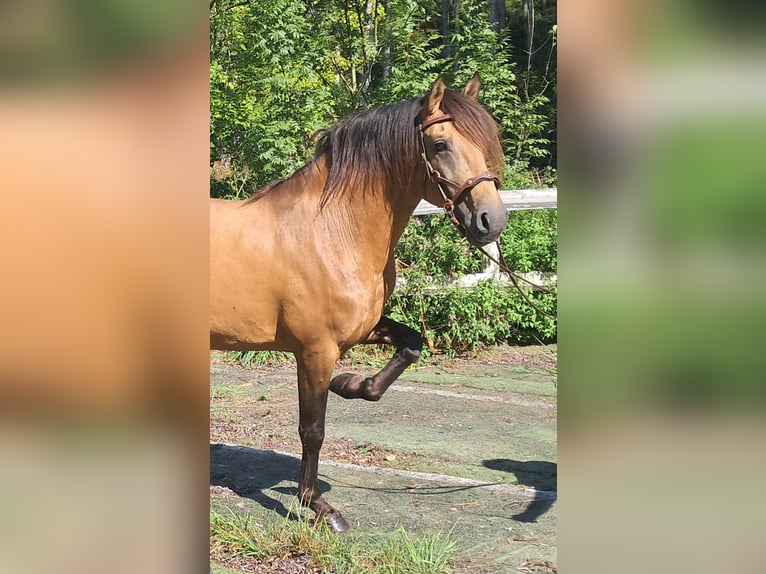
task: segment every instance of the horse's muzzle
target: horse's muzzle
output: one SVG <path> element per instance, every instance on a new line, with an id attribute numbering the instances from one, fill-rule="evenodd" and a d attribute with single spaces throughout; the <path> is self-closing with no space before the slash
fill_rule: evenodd
<path id="1" fill-rule="evenodd" d="M 474 212 L 470 214 L 469 224 L 465 226 L 466 236 L 469 241 L 474 245 L 480 247 L 496 241 L 507 226 L 508 220 L 507 211 L 501 202 L 499 205 L 493 205 L 490 207 L 480 207 Z"/>

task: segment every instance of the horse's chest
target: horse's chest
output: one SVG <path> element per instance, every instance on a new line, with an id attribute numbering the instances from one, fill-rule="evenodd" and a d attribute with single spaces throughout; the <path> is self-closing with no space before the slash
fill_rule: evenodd
<path id="1" fill-rule="evenodd" d="M 332 309 L 335 323 L 346 331 L 349 339 L 364 338 L 377 323 L 382 315 L 384 304 L 393 286 L 379 276 L 368 281 L 346 282 L 338 286 L 338 290 L 333 298 Z"/>

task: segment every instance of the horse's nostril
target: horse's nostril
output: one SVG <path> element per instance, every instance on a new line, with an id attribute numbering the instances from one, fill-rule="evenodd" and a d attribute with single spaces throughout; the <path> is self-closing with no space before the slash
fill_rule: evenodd
<path id="1" fill-rule="evenodd" d="M 487 212 L 482 212 L 478 218 L 479 224 L 478 226 L 480 231 L 483 233 L 487 233 L 490 228 L 490 224 L 489 217 Z"/>

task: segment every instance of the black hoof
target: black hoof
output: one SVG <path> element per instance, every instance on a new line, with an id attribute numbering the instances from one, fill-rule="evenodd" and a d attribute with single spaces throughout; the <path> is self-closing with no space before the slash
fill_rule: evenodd
<path id="1" fill-rule="evenodd" d="M 334 513 L 330 514 L 326 517 L 326 522 L 332 531 L 336 533 L 342 533 L 348 531 L 350 528 L 348 524 L 339 512 Z"/>

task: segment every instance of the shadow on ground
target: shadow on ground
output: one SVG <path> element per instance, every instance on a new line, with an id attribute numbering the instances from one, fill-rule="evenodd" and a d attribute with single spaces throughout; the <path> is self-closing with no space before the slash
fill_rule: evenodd
<path id="1" fill-rule="evenodd" d="M 210 485 L 222 486 L 231 490 L 241 497 L 253 500 L 267 510 L 274 511 L 284 517 L 293 517 L 282 502 L 266 494 L 267 489 L 291 496 L 297 496 L 297 487 L 276 487 L 284 481 L 298 479 L 301 460 L 274 452 L 221 444 L 210 444 Z M 318 480 L 317 485 L 323 495 L 332 488 L 328 483 Z"/>
<path id="2" fill-rule="evenodd" d="M 549 510 L 556 499 L 555 491 L 557 487 L 557 464 L 545 461 L 518 461 L 507 459 L 492 459 L 483 461 L 484 466 L 491 469 L 503 471 L 514 474 L 519 484 L 534 488 L 536 492 L 535 497 L 523 512 L 512 516 L 514 520 L 521 522 L 537 522 L 537 518 Z"/>

